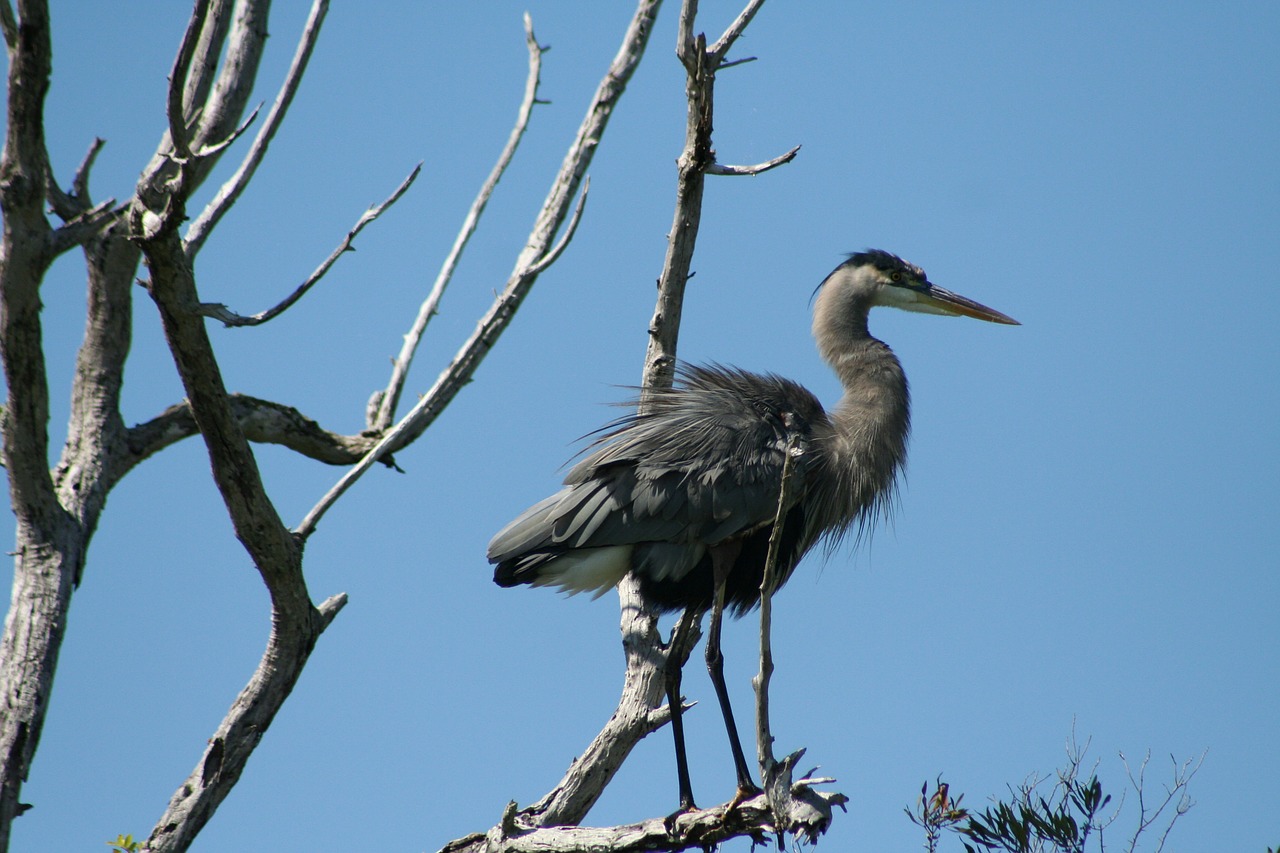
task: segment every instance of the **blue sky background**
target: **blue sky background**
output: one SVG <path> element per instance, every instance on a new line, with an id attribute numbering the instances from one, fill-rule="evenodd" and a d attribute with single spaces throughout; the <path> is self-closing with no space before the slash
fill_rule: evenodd
<path id="1" fill-rule="evenodd" d="M 1151 753 L 1150 790 L 1169 780 L 1171 763 L 1209 750 L 1171 849 L 1261 851 L 1280 841 L 1272 785 L 1280 755 L 1280 430 L 1280 340 L 1274 319 L 1280 252 L 1280 10 L 1270 3 L 770 3 L 734 52 L 760 58 L 719 77 L 715 142 L 723 163 L 756 163 L 803 144 L 791 166 L 753 179 L 709 179 L 680 355 L 787 374 L 833 404 L 839 388 L 809 340 L 809 293 L 846 251 L 882 246 L 922 265 L 936 282 L 1019 318 L 1022 328 L 880 311 L 871 326 L 903 359 L 916 399 L 910 466 L 895 523 L 858 549 L 811 557 L 776 602 L 774 725 L 780 752 L 802 746 L 853 800 L 824 843 L 833 849 L 909 850 L 922 840 L 901 811 L 940 772 L 972 805 L 1060 764 L 1069 733 L 1091 739 L 1105 788 L 1118 795 L 1126 782 L 1118 756 Z M 307 577 L 316 601 L 345 590 L 351 602 L 322 639 L 300 683 L 196 850 L 426 850 L 495 823 L 509 798 L 528 804 L 554 784 L 611 713 L 622 681 L 616 602 L 494 587 L 483 553 L 493 531 L 557 485 L 576 438 L 606 421 L 639 373 L 672 207 L 685 110 L 672 2 L 595 158 L 587 215 L 570 250 L 540 282 L 497 348 L 435 428 L 397 459 L 407 473 L 374 470 L 329 514 L 307 548 Z M 541 106 L 432 327 L 405 396 L 425 392 L 508 275 L 541 199 L 631 13 L 630 3 L 495 2 L 334 4 L 305 85 L 252 188 L 202 252 L 197 271 L 203 297 L 247 314 L 271 306 L 314 268 L 364 210 L 425 159 L 421 180 L 298 307 L 261 329 L 212 330 L 230 388 L 294 405 L 334 431 L 355 432 L 512 121 L 527 70 L 520 15 L 528 7 L 545 54 Z M 13 837 L 15 851 L 99 850 L 120 832 L 145 837 L 259 659 L 267 631 L 267 593 L 229 529 L 200 444 L 191 440 L 140 467 L 113 493 L 73 607 L 47 724 Z M 95 198 L 126 197 L 164 129 L 165 80 L 185 21 L 185 3 L 56 4 L 48 145 L 64 184 L 96 134 L 108 140 L 92 179 Z M 83 263 L 74 255 L 58 263 L 44 286 L 55 443 L 64 437 L 69 381 L 83 325 Z M 674 763 L 666 730 L 641 744 L 589 820 L 603 825 L 665 814 L 675 806 Z M 182 397 L 153 306 L 139 289 L 125 420 L 144 421 Z M 686 679 L 694 790 L 703 805 L 729 798 L 734 777 L 709 682 L 696 659 Z M 342 472 L 266 447 L 259 456 L 282 516 L 296 523 Z M 728 676 L 741 715 L 749 715 L 756 623 L 749 617 L 727 629 Z M 306 5 L 278 3 L 261 98 L 269 101 L 291 55 Z M 740 9 L 736 2 L 704 2 L 699 27 L 716 36 Z M 1132 796 L 1113 831 L 1118 845 L 1137 817 Z M 207 201 L 243 151 L 240 145 L 199 197 Z"/>

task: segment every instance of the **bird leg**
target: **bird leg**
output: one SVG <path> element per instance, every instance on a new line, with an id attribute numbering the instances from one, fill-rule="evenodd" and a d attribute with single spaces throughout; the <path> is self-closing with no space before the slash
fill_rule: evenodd
<path id="1" fill-rule="evenodd" d="M 679 794 L 679 810 L 667 818 L 669 825 L 680 814 L 697 809 L 692 794 L 686 751 L 682 716 L 683 702 L 680 689 L 683 663 L 687 659 L 689 638 L 699 621 L 699 614 L 691 608 L 678 621 L 668 648 L 664 669 L 665 685 L 675 746 Z"/>
<path id="2" fill-rule="evenodd" d="M 705 649 L 707 668 L 720 705 L 730 743 L 737 778 L 738 790 L 732 802 L 733 806 L 759 793 L 761 789 L 754 784 L 749 767 L 745 758 L 736 726 L 723 673 L 723 658 L 720 646 L 720 639 L 727 577 L 741 549 L 741 540 L 734 539 L 712 547 L 710 551 L 712 560 L 714 587 L 714 595 Z"/>

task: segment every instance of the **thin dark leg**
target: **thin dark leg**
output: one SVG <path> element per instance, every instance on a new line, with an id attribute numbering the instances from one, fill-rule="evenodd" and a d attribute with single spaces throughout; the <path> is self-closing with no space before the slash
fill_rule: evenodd
<path id="1" fill-rule="evenodd" d="M 688 643 L 688 634 L 697 620 L 685 618 L 679 621 L 679 630 L 673 634 L 665 666 L 665 688 L 671 715 L 671 725 L 674 738 L 679 792 L 679 807 L 678 814 L 696 809 L 692 793 L 685 743 L 683 724 L 683 702 L 680 691 L 684 653 L 680 651 Z"/>
<path id="2" fill-rule="evenodd" d="M 737 778 L 738 794 L 735 800 L 740 800 L 759 793 L 760 789 L 753 782 L 751 772 L 744 755 L 735 722 L 723 673 L 723 658 L 720 647 L 720 639 L 726 581 L 728 573 L 740 549 L 740 544 L 735 542 L 730 545 L 722 545 L 712 549 L 713 571 L 715 590 L 705 650 L 706 663 L 721 709 L 730 743 Z"/>

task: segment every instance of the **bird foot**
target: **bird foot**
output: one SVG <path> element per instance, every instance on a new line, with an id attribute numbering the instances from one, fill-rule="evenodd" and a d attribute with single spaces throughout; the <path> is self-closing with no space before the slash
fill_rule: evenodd
<path id="1" fill-rule="evenodd" d="M 763 789 L 750 782 L 740 783 L 734 796 L 729 803 L 725 814 L 731 813 L 743 803 L 754 798 L 763 793 Z"/>
<path id="2" fill-rule="evenodd" d="M 684 815 L 698 810 L 692 799 L 686 802 L 682 802 L 679 808 L 663 819 L 663 824 L 667 834 L 674 837 L 676 834 L 676 824 L 679 818 Z"/>

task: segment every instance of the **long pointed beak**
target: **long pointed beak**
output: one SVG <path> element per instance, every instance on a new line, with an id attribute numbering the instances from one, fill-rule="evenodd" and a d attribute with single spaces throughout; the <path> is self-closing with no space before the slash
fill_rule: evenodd
<path id="1" fill-rule="evenodd" d="M 1000 312 L 960 295 L 930 283 L 928 290 L 917 291 L 919 304 L 928 306 L 940 313 L 965 316 L 996 323 L 1015 325 L 1021 325 L 1018 321 Z"/>

